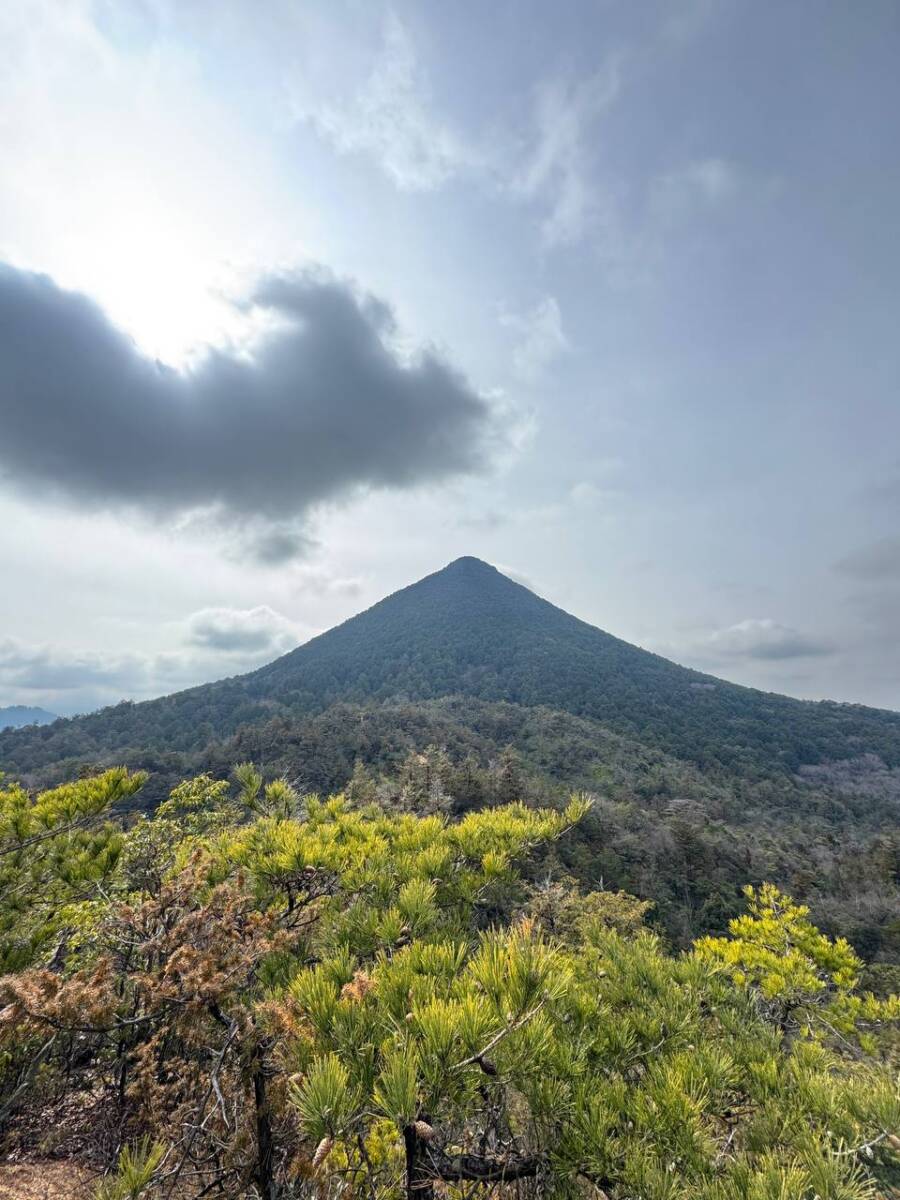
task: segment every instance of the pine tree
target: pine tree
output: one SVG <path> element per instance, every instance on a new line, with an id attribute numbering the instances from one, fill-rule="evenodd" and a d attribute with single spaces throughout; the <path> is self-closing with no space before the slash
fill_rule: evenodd
<path id="1" fill-rule="evenodd" d="M 123 842 L 118 826 L 108 820 L 110 808 L 135 794 L 145 781 L 145 774 L 130 774 L 123 768 L 116 768 L 93 778 L 87 778 L 33 795 L 14 782 L 5 786 L 0 774 L 0 972 L 19 969 L 35 961 L 55 945 L 57 966 L 63 961 L 68 937 L 66 927 L 69 907 L 90 894 L 114 871 Z"/>
<path id="2" fill-rule="evenodd" d="M 440 1194 L 626 1200 L 866 1200 L 898 1181 L 900 1106 L 878 1027 L 896 1015 L 898 1003 L 858 995 L 859 962 L 846 944 L 822 936 L 803 909 L 771 887 L 748 893 L 749 912 L 723 937 L 673 956 L 641 922 L 647 905 L 624 895 L 581 896 L 571 886 L 528 891 L 518 869 L 529 853 L 582 821 L 589 805 L 576 796 L 564 811 L 538 810 L 514 803 L 458 819 L 356 807 L 344 796 L 299 798 L 287 785 L 242 767 L 237 794 L 205 777 L 182 786 L 159 815 L 116 832 L 116 860 L 104 863 L 101 886 L 75 884 L 65 860 L 50 854 L 37 872 L 44 890 L 60 898 L 71 935 L 65 962 L 47 965 L 47 938 L 37 937 L 37 962 L 0 979 L 0 1076 L 8 1138 L 15 1138 L 17 1110 L 83 1112 L 87 1138 L 96 1097 L 125 1147 L 105 1147 L 118 1173 L 108 1183 L 108 1195 L 295 1198 L 350 1195 L 428 1200 Z M 21 850 L 75 834 L 135 781 L 120 775 L 71 786 L 86 789 L 32 802 L 17 792 L 7 802 L 8 833 Z M 40 813 L 46 813 L 53 835 L 35 842 Z M 18 865 L 26 891 L 35 881 L 23 854 Z"/>

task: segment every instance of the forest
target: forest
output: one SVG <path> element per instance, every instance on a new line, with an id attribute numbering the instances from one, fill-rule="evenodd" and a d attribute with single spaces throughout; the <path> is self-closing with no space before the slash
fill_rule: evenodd
<path id="1" fill-rule="evenodd" d="M 166 749 L 121 751 L 122 762 L 151 774 L 130 805 L 149 811 L 184 777 L 202 772 L 226 780 L 235 761 L 253 760 L 303 790 L 328 794 L 368 781 L 366 795 L 376 791 L 384 803 L 412 806 L 438 802 L 450 815 L 520 796 L 537 805 L 556 803 L 574 788 L 596 796 L 591 813 L 554 852 L 584 885 L 620 888 L 655 902 L 650 921 L 681 947 L 703 933 L 721 932 L 740 909 L 744 884 L 771 879 L 811 906 L 817 922 L 831 934 L 847 936 L 867 961 L 900 963 L 900 772 L 862 759 L 842 771 L 833 766 L 799 774 L 753 778 L 697 766 L 604 728 L 598 722 L 554 710 L 461 698 L 412 704 L 335 705 L 320 715 L 305 717 L 274 716 L 190 753 Z M 102 767 L 104 763 L 76 755 L 51 773 L 50 784 Z"/>
<path id="2" fill-rule="evenodd" d="M 811 907 L 815 921 L 830 935 L 846 937 L 867 963 L 872 985 L 888 986 L 900 957 L 900 715 L 860 706 L 806 702 L 745 688 L 688 670 L 581 622 L 477 559 L 462 558 L 256 671 L 139 704 L 126 702 L 77 718 L 23 730 L 0 731 L 0 765 L 30 788 L 46 788 L 120 764 L 149 775 L 130 806 L 149 812 L 184 778 L 204 774 L 226 781 L 235 762 L 252 761 L 306 793 L 335 794 L 367 774 L 382 802 L 420 809 L 426 795 L 452 817 L 512 798 L 552 806 L 576 789 L 596 797 L 590 814 L 565 842 L 545 852 L 584 887 L 622 889 L 654 903 L 647 920 L 681 949 L 703 934 L 721 934 L 741 910 L 743 886 L 771 881 Z"/>
<path id="3" fill-rule="evenodd" d="M 817 929 L 808 910 L 770 882 L 744 888 L 740 911 L 719 935 L 700 936 L 680 949 L 648 923 L 650 903 L 598 883 L 580 883 L 561 868 L 586 823 L 603 817 L 584 794 L 541 806 L 515 795 L 522 783 L 511 754 L 494 772 L 490 807 L 449 805 L 434 751 L 408 767 L 394 796 L 360 765 L 345 793 L 321 798 L 244 762 L 226 780 L 200 775 L 180 783 L 150 815 L 136 803 L 147 777 L 120 767 L 36 793 L 7 780 L 0 784 L 0 1134 L 7 1155 L 38 1153 L 86 1170 L 99 1200 L 216 1196 L 287 1200 L 294 1197 L 606 1197 L 610 1200 L 814 1200 L 850 1200 L 891 1195 L 900 1184 L 900 1102 L 896 1087 L 900 998 L 866 987 L 864 962 L 847 940 Z"/>
<path id="4" fill-rule="evenodd" d="M 292 721 L 318 717 L 340 704 L 377 709 L 387 704 L 416 704 L 455 699 L 550 711 L 592 723 L 599 731 L 624 737 L 709 773 L 784 781 L 802 768 L 874 754 L 889 770 L 900 769 L 900 714 L 859 705 L 804 701 L 740 686 L 678 665 L 577 619 L 475 558 L 462 558 L 253 672 L 139 703 L 123 702 L 89 714 L 37 728 L 0 731 L 0 762 L 39 784 L 54 782 L 86 764 L 143 763 L 141 756 L 176 754 L 195 758 L 211 752 L 216 743 L 281 718 Z"/>

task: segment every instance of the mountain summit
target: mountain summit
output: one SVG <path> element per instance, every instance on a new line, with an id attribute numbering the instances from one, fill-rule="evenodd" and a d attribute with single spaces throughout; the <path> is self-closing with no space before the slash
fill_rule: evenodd
<path id="1" fill-rule="evenodd" d="M 542 704 L 576 713 L 614 715 L 614 706 L 598 683 L 616 678 L 657 691 L 686 691 L 690 684 L 707 678 L 629 644 L 575 618 L 477 558 L 465 557 L 384 599 L 371 608 L 246 677 L 249 690 L 304 708 L 338 700 L 378 700 L 396 696 L 423 699 L 459 694 L 526 704 Z"/>
<path id="2" fill-rule="evenodd" d="M 672 663 L 575 618 L 476 558 L 462 557 L 256 671 L 140 704 L 123 704 L 49 727 L 0 733 L 0 765 L 38 775 L 82 762 L 127 761 L 135 766 L 154 762 L 162 751 L 200 753 L 205 745 L 280 716 L 289 719 L 321 713 L 336 704 L 377 705 L 392 701 L 419 702 L 451 697 L 548 709 L 597 722 L 605 728 L 699 765 L 736 773 L 792 773 L 804 765 L 876 754 L 891 767 L 900 765 L 900 714 L 827 702 L 805 702 L 728 683 Z"/>

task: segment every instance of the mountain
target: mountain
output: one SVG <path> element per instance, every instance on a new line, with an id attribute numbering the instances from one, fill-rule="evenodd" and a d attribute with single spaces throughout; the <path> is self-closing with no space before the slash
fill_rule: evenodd
<path id="1" fill-rule="evenodd" d="M 45 725 L 53 722 L 58 719 L 57 715 L 39 707 L 31 707 L 18 705 L 0 707 L 0 730 L 8 728 L 18 729 L 25 726 L 36 725 Z"/>
<path id="2" fill-rule="evenodd" d="M 213 742 L 274 719 L 316 715 L 341 702 L 362 705 L 430 701 L 459 696 L 532 708 L 538 706 L 580 718 L 701 767 L 749 777 L 793 774 L 804 767 L 874 755 L 890 769 L 900 767 L 900 714 L 857 705 L 801 701 L 721 681 L 649 653 L 573 617 L 476 558 L 463 557 L 254 672 L 138 704 L 128 702 L 44 728 L 0 733 L 0 763 L 4 768 L 41 779 L 77 764 L 126 760 L 134 765 L 162 754 L 196 755 Z"/>
<path id="3" fill-rule="evenodd" d="M 203 772 L 225 779 L 237 763 L 250 760 L 312 792 L 331 793 L 349 785 L 354 797 L 418 809 L 436 806 L 458 812 L 519 797 L 534 803 L 554 803 L 574 787 L 597 795 L 594 808 L 548 869 L 568 871 L 589 887 L 620 888 L 654 901 L 655 921 L 679 945 L 703 932 L 721 931 L 742 906 L 741 887 L 769 878 L 809 904 L 824 929 L 848 937 L 868 960 L 900 962 L 900 714 L 853 705 L 801 701 L 731 684 L 672 663 L 578 620 L 476 559 L 464 557 L 258 670 L 145 703 L 123 703 L 92 714 L 40 727 L 0 731 L 0 769 L 34 787 L 62 782 L 95 767 L 120 763 L 152 772 L 136 803 L 151 808 L 183 777 Z"/>

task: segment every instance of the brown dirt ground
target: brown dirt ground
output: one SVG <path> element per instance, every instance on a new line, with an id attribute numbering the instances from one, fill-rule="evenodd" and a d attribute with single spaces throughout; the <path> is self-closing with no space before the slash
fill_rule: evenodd
<path id="1" fill-rule="evenodd" d="M 93 1200 L 95 1177 L 78 1165 L 63 1161 L 45 1161 L 30 1163 L 0 1163 L 0 1200 Z"/>

